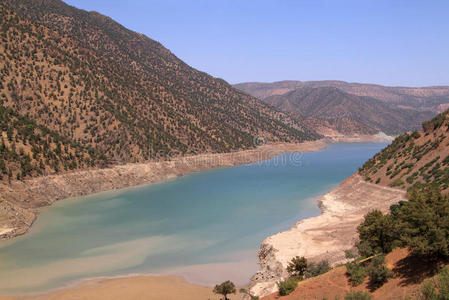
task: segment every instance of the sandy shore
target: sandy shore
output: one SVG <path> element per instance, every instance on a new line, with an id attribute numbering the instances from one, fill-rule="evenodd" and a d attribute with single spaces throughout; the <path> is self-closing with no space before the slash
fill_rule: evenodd
<path id="1" fill-rule="evenodd" d="M 86 281 L 75 287 L 67 288 L 37 295 L 27 296 L 0 296 L 0 300 L 58 300 L 62 299 L 67 300 L 121 300 L 125 299 L 130 300 L 177 300 L 181 299 L 186 300 L 217 300 L 221 298 L 214 294 L 211 287 L 207 287 L 191 284 L 185 281 L 182 277 L 176 276 L 135 276 L 129 277 L 106 279 L 94 279 Z M 242 299 L 242 295 L 238 294 L 234 295 L 233 294 L 228 297 L 233 300 L 236 299 Z"/>
<path id="2" fill-rule="evenodd" d="M 288 144 L 284 143 L 264 145 L 255 149 L 221 154 L 204 154 L 192 156 L 174 158 L 169 161 L 165 161 L 118 165 L 107 168 L 78 171 L 56 175 L 45 176 L 22 181 L 14 181 L 10 184 L 0 183 L 0 239 L 10 238 L 27 232 L 37 216 L 39 207 L 50 205 L 57 200 L 101 192 L 163 181 L 190 173 L 213 168 L 226 167 L 255 162 L 271 158 L 278 154 L 290 152 L 305 152 L 316 151 L 326 147 L 326 143 L 320 139 L 319 141 L 307 142 L 296 144 Z"/>
<path id="3" fill-rule="evenodd" d="M 261 245 L 259 253 L 259 262 L 261 269 L 253 278 L 251 284 L 251 290 L 255 295 L 264 296 L 277 291 L 276 282 L 287 277 L 286 268 L 289 261 L 295 256 L 304 256 L 313 261 L 327 259 L 334 265 L 345 261 L 344 250 L 352 248 L 357 238 L 356 228 L 368 211 L 375 209 L 387 211 L 391 205 L 405 199 L 405 191 L 381 186 L 365 182 L 359 174 L 354 174 L 334 189 L 319 199 L 323 213 L 319 216 L 303 220 L 297 223 L 290 229 L 267 238 Z"/>

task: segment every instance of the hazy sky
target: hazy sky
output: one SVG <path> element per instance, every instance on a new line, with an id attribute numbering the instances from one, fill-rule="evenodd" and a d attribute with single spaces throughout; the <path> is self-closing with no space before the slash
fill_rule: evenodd
<path id="1" fill-rule="evenodd" d="M 449 0 L 307 0 L 149 0 L 121 1 L 111 0 L 67 0 L 66 2 L 79 8 L 96 11 L 109 16 L 128 28 L 142 33 L 160 42 L 180 58 L 192 66 L 233 83 L 248 81 L 307 80 L 318 80 L 333 79 L 394 85 L 422 86 L 427 85 L 449 85 Z"/>

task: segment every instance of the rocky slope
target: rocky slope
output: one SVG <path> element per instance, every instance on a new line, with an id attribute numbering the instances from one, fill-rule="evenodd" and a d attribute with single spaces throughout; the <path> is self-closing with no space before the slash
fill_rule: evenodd
<path id="1" fill-rule="evenodd" d="M 254 138 L 261 136 L 272 142 L 298 142 L 319 137 L 297 118 L 293 118 L 234 88 L 224 81 L 190 67 L 157 42 L 141 34 L 129 30 L 100 13 L 79 10 L 58 0 L 5 0 L 0 2 L 0 105 L 7 113 L 7 122 L 2 123 L 3 147 L 9 154 L 2 157 L 3 181 L 8 180 L 117 163 L 138 162 L 163 158 L 174 153 L 182 155 L 254 148 Z"/>
<path id="2" fill-rule="evenodd" d="M 304 87 L 279 95 L 274 95 L 264 99 L 265 102 L 277 108 L 286 112 L 291 112 L 307 118 L 310 126 L 320 121 L 329 127 L 344 135 L 359 134 L 375 134 L 379 132 L 383 132 L 389 135 L 396 135 L 410 130 L 419 128 L 422 122 L 430 118 L 434 115 L 432 112 L 422 112 L 410 109 L 401 108 L 384 102 L 371 97 L 359 96 L 347 93 L 335 87 Z"/>

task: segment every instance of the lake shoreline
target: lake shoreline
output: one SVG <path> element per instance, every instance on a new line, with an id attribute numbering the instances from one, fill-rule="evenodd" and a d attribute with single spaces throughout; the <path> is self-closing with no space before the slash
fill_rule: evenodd
<path id="1" fill-rule="evenodd" d="M 304 219 L 298 222 L 287 231 L 280 232 L 265 239 L 260 246 L 259 255 L 260 270 L 253 277 L 250 285 L 253 295 L 261 297 L 277 292 L 276 282 L 288 278 L 286 268 L 290 260 L 296 256 L 304 256 L 310 261 L 328 260 L 333 266 L 345 262 L 344 250 L 352 248 L 357 239 L 356 229 L 362 220 L 364 215 L 371 210 L 378 209 L 384 212 L 388 211 L 390 206 L 402 200 L 406 200 L 406 192 L 403 190 L 386 187 L 366 182 L 359 174 L 356 173 L 343 181 L 339 186 L 317 199 L 321 212 L 320 216 Z"/>
<path id="2" fill-rule="evenodd" d="M 215 161 L 216 168 L 231 166 L 260 161 L 271 158 L 279 154 L 290 152 L 306 152 L 316 151 L 325 148 L 326 144 L 322 141 L 317 141 L 320 143 L 314 142 L 310 142 L 306 144 L 289 144 L 267 145 L 254 150 L 225 154 L 225 158 L 220 154 Z M 37 294 L 26 294 L 19 297 L 27 297 L 25 298 L 18 298 L 18 296 L 10 296 L 13 298 L 2 298 L 0 295 L 0 300 L 7 299 L 38 299 L 42 295 L 51 295 L 59 293 L 69 293 L 66 295 L 79 295 L 80 291 L 87 285 L 93 288 L 101 288 L 102 282 L 109 281 L 123 281 L 140 282 L 143 280 L 152 281 L 154 277 L 167 277 L 166 275 L 129 274 L 124 276 L 101 277 L 87 278 L 79 281 L 71 285 L 51 290 Z M 299 223 L 312 219 L 318 218 L 327 212 L 326 201 L 322 201 L 324 197 L 315 198 L 322 213 L 317 217 L 305 219 Z M 177 175 L 173 174 L 163 173 L 164 179 L 143 183 L 143 185 L 150 183 L 154 183 L 175 178 L 189 173 L 196 172 L 190 168 L 191 171 Z M 215 168 L 210 166 L 215 164 L 209 162 L 206 164 L 195 165 L 198 171 Z M 164 167 L 177 164 L 172 161 L 170 162 L 160 162 Z M 173 275 L 167 273 L 168 277 L 178 277 L 184 278 L 182 274 L 177 274 L 174 271 Z M 192 283 L 184 279 L 187 284 L 200 287 L 205 287 L 206 285 Z M 240 156 L 236 154 L 250 152 L 248 155 Z M 216 164 L 217 160 L 221 163 Z M 238 159 L 235 157 L 241 157 Z M 189 160 L 194 158 L 189 158 Z M 254 284 L 254 279 L 252 285 Z"/>
<path id="3" fill-rule="evenodd" d="M 118 165 L 103 169 L 96 169 L 77 171 L 61 174 L 38 177 L 22 181 L 13 181 L 9 184 L 0 183 L 0 240 L 10 239 L 27 233 L 35 221 L 41 207 L 49 206 L 56 201 L 71 198 L 144 185 L 166 181 L 191 173 L 211 169 L 229 167 L 266 160 L 283 153 L 302 152 L 313 152 L 325 148 L 328 144 L 323 140 L 319 140 L 293 144 L 283 143 L 262 145 L 254 149 L 218 154 L 203 154 L 192 156 L 178 157 L 168 161 L 164 161 Z"/>

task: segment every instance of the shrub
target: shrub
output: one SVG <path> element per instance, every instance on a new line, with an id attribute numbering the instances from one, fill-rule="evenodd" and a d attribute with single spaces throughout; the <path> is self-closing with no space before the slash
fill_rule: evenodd
<path id="1" fill-rule="evenodd" d="M 347 269 L 346 273 L 350 278 L 351 283 L 353 286 L 357 286 L 361 284 L 364 280 L 366 276 L 366 267 L 361 264 L 357 262 L 348 262 L 350 263 L 346 263 L 346 269 Z"/>
<path id="2" fill-rule="evenodd" d="M 293 277 L 291 277 L 287 279 L 279 282 L 277 282 L 277 285 L 279 290 L 279 294 L 282 296 L 288 295 L 289 294 L 297 288 L 298 282 L 297 278 Z"/>
<path id="3" fill-rule="evenodd" d="M 404 181 L 403 180 L 398 178 L 399 179 L 397 179 L 390 184 L 391 187 L 398 187 L 402 185 L 404 185 Z M 400 172 L 395 172 L 398 173 Z M 394 177 L 393 175 L 392 177 Z"/>
<path id="4" fill-rule="evenodd" d="M 449 257 L 449 197 L 442 195 L 438 187 L 430 186 L 425 186 L 416 189 L 412 189 L 409 193 L 409 201 L 403 203 L 397 214 L 401 227 L 403 240 L 414 255 L 432 257 L 430 258 Z"/>
<path id="5" fill-rule="evenodd" d="M 307 278 L 313 277 L 326 273 L 330 270 L 331 270 L 331 267 L 328 261 L 327 260 L 323 260 L 317 263 L 310 263 L 307 270 L 306 275 Z"/>
<path id="6" fill-rule="evenodd" d="M 354 260 L 358 256 L 356 252 L 351 249 L 347 249 L 349 250 L 344 250 L 345 256 L 346 259 L 349 260 Z"/>
<path id="7" fill-rule="evenodd" d="M 362 291 L 352 291 L 354 292 L 349 292 L 346 294 L 344 299 L 347 300 L 371 300 L 372 298 L 372 297 L 369 293 Z"/>
<path id="8" fill-rule="evenodd" d="M 379 253 L 389 253 L 393 248 L 397 239 L 396 228 L 394 221 L 390 215 L 384 215 L 379 210 L 375 210 L 365 215 L 364 220 L 357 228 L 357 231 L 359 235 L 359 241 L 356 246 L 359 252 L 363 256 L 370 256 Z"/>
<path id="9" fill-rule="evenodd" d="M 418 131 L 414 131 L 411 135 L 414 139 L 416 139 L 420 137 L 421 136 L 419 132 Z"/>
<path id="10" fill-rule="evenodd" d="M 373 287 L 378 287 L 382 286 L 385 282 L 387 282 L 389 278 L 393 277 L 393 273 L 385 266 L 385 257 L 384 255 L 380 255 L 373 258 L 367 270 L 367 271 L 369 278 L 369 284 Z"/>
<path id="11" fill-rule="evenodd" d="M 434 279 L 428 280 L 423 283 L 421 287 L 421 298 L 424 300 L 445 300 L 449 299 L 449 267 L 444 267 L 441 271 L 439 275 Z"/>

